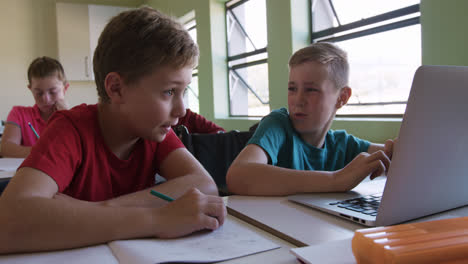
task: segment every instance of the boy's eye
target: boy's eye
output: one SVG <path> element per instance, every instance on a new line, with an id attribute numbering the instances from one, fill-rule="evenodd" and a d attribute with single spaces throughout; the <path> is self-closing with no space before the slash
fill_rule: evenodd
<path id="1" fill-rule="evenodd" d="M 187 93 L 189 88 L 190 89 L 191 89 L 190 86 L 188 86 L 184 89 L 183 94 L 184 97 Z"/>
<path id="2" fill-rule="evenodd" d="M 315 92 L 320 91 L 318 89 L 314 88 L 306 88 L 306 91 L 311 92 Z"/>
<path id="3" fill-rule="evenodd" d="M 292 91 L 290 92 L 296 91 L 296 88 L 294 87 L 288 87 L 288 91 Z"/>
<path id="4" fill-rule="evenodd" d="M 169 96 L 171 96 L 175 94 L 175 89 L 169 89 L 171 90 L 166 90 L 164 93 Z"/>

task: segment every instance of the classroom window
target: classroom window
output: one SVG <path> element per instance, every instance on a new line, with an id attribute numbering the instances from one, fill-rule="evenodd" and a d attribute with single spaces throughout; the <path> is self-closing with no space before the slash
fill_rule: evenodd
<path id="1" fill-rule="evenodd" d="M 192 81 L 188 87 L 184 98 L 185 99 L 184 103 L 185 103 L 186 108 L 190 108 L 190 110 L 194 112 L 199 113 L 199 100 L 198 77 L 198 68 L 195 68 L 192 73 Z M 197 34 L 196 21 L 197 20 L 193 19 L 184 24 L 185 27 L 196 44 L 197 42 Z"/>
<path id="2" fill-rule="evenodd" d="M 400 116 L 404 113 L 414 73 L 421 64 L 421 38 L 419 0 L 398 0 L 386 1 L 364 0 L 311 0 L 312 22 L 312 42 L 324 41 L 333 42 L 347 51 L 350 65 L 350 83 L 353 93 L 347 105 L 337 112 L 337 116 Z"/>
<path id="3" fill-rule="evenodd" d="M 264 116 L 270 112 L 269 101 L 267 51 L 266 5 L 265 0 L 235 0 L 226 2 L 227 47 L 228 51 L 229 91 L 229 104 L 230 116 Z"/>

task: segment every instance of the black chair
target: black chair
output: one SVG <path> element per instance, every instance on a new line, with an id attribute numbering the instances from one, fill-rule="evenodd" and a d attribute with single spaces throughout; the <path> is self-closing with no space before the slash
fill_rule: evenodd
<path id="1" fill-rule="evenodd" d="M 189 134 L 185 126 L 182 125 L 175 128 L 174 130 L 185 146 L 204 167 L 211 175 L 218 187 L 220 195 L 229 195 L 226 182 L 226 174 L 229 167 L 233 161 L 244 147 L 253 134 L 252 131 L 239 132 L 237 131 L 232 131 L 224 133 L 214 134 Z"/>
<path id="2" fill-rule="evenodd" d="M 0 179 L 0 195 L 1 195 L 8 184 L 11 178 L 4 178 Z"/>

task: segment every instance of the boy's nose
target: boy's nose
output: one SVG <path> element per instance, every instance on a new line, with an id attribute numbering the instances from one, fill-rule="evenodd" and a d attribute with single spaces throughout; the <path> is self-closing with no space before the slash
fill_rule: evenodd
<path id="1" fill-rule="evenodd" d="M 177 117 L 181 117 L 185 116 L 186 112 L 185 104 L 184 103 L 183 99 L 178 99 L 174 102 L 173 109 L 173 115 Z"/>
<path id="2" fill-rule="evenodd" d="M 44 94 L 42 97 L 42 99 L 44 103 L 49 104 L 49 103 L 51 100 L 51 96 L 47 94 Z"/>
<path id="3" fill-rule="evenodd" d="M 297 106 L 301 107 L 305 105 L 305 100 L 303 95 L 302 94 L 298 94 L 297 98 L 296 99 L 296 106 Z"/>

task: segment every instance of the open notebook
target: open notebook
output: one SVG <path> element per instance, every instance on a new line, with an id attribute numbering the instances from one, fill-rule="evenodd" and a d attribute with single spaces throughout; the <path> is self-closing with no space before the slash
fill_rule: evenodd
<path id="1" fill-rule="evenodd" d="M 279 248 L 279 246 L 244 226 L 239 221 L 228 216 L 223 226 L 217 230 L 210 232 L 200 232 L 182 238 L 172 239 L 143 239 L 114 241 L 104 245 L 60 251 L 24 254 L 4 255 L 0 255 L 0 263 L 19 264 L 46 263 L 50 264 L 59 263 L 73 264 L 74 263 L 127 264 L 149 263 L 147 264 L 160 263 L 209 263 L 223 261 L 269 250 Z"/>

